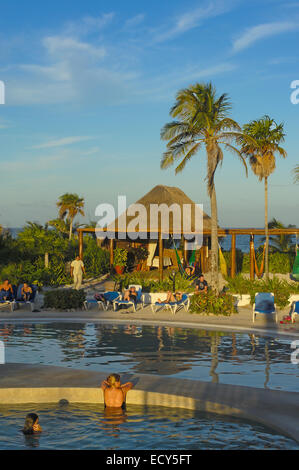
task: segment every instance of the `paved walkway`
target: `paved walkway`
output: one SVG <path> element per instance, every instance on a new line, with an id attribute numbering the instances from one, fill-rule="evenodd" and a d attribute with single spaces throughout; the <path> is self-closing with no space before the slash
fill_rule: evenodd
<path id="1" fill-rule="evenodd" d="M 193 314 L 186 312 L 182 309 L 173 316 L 168 310 L 161 310 L 153 314 L 149 305 L 142 309 L 138 309 L 135 313 L 128 309 L 115 312 L 111 309 L 107 311 L 99 310 L 95 305 L 87 311 L 76 311 L 70 312 L 47 310 L 42 310 L 39 312 L 30 312 L 29 307 L 26 309 L 20 309 L 10 312 L 8 308 L 0 310 L 0 321 L 58 321 L 100 321 L 113 323 L 122 322 L 150 324 L 169 324 L 188 327 L 205 328 L 214 328 L 231 331 L 236 330 L 258 332 L 262 333 L 266 330 L 274 335 L 279 334 L 286 334 L 292 336 L 299 336 L 299 317 L 296 318 L 296 323 L 292 324 L 280 324 L 279 321 L 282 320 L 283 316 L 289 313 L 289 309 L 282 310 L 278 312 L 278 323 L 276 324 L 273 319 L 261 315 L 257 317 L 255 323 L 252 322 L 252 308 L 244 307 L 239 308 L 239 312 L 228 317 L 224 316 L 206 315 Z"/>

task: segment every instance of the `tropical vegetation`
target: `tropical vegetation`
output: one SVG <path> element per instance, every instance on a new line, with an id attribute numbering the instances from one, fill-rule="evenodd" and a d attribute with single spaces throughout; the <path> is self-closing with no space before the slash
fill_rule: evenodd
<path id="1" fill-rule="evenodd" d="M 66 193 L 60 196 L 58 201 L 57 206 L 59 210 L 59 218 L 62 220 L 66 218 L 66 222 L 68 223 L 69 227 L 69 240 L 73 239 L 72 238 L 73 228 L 73 221 L 77 214 L 84 216 L 85 215 L 83 210 L 84 206 L 84 199 L 79 197 L 76 193 Z"/>

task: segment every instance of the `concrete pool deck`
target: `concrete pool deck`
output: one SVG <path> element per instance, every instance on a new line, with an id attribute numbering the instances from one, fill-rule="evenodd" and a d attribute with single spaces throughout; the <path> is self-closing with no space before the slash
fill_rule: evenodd
<path id="1" fill-rule="evenodd" d="M 152 375 L 144 375 L 122 374 L 122 381 L 132 381 L 136 387 L 128 393 L 127 404 L 164 406 L 170 408 L 176 408 L 196 410 L 237 417 L 260 423 L 299 442 L 299 393 L 270 390 L 239 386 L 170 378 Z M 99 387 L 102 380 L 107 377 L 105 373 L 85 370 L 77 370 L 59 367 L 9 363 L 0 365 L 0 405 L 9 405 L 37 403 L 57 403 L 63 399 L 67 400 L 71 403 L 96 403 L 103 404 L 103 394 Z M 25 405 L 24 413 L 30 409 Z"/>
<path id="2" fill-rule="evenodd" d="M 295 324 L 280 324 L 279 321 L 282 320 L 283 316 L 289 313 L 289 309 L 279 310 L 277 325 L 272 319 L 261 315 L 257 316 L 255 323 L 252 322 L 252 307 L 240 307 L 238 313 L 228 317 L 224 316 L 206 315 L 193 314 L 181 310 L 174 315 L 166 310 L 161 310 L 153 314 L 149 305 L 144 308 L 138 309 L 135 313 L 130 310 L 122 310 L 115 312 L 111 309 L 107 311 L 100 310 L 96 307 L 91 308 L 87 311 L 76 311 L 70 312 L 47 310 L 42 310 L 39 312 L 32 312 L 28 309 L 19 309 L 11 312 L 7 309 L 0 309 L 0 322 L 39 322 L 81 322 L 128 323 L 143 324 L 191 328 L 212 329 L 218 329 L 224 331 L 237 331 L 249 333 L 279 335 L 294 337 L 299 337 L 299 316 L 297 316 Z"/>

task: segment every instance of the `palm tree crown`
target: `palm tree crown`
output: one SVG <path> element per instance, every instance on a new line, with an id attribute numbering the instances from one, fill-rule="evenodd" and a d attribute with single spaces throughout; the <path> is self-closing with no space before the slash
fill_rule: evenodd
<path id="1" fill-rule="evenodd" d="M 84 198 L 80 198 L 77 194 L 65 193 L 64 195 L 60 196 L 57 205 L 59 209 L 59 216 L 62 220 L 66 217 L 70 224 L 69 240 L 72 238 L 72 233 L 73 221 L 75 217 L 78 213 L 83 216 L 85 215 L 83 210 L 84 204 Z"/>

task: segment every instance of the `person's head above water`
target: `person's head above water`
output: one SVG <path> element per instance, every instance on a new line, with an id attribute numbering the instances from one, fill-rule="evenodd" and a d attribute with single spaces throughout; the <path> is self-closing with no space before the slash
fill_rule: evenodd
<path id="1" fill-rule="evenodd" d="M 118 374 L 112 373 L 114 374 L 110 374 L 107 378 L 107 382 L 112 388 L 116 388 L 120 383 L 120 375 Z"/>
<path id="2" fill-rule="evenodd" d="M 38 415 L 35 413 L 30 413 L 26 415 L 23 431 L 24 434 L 33 434 L 34 432 L 34 425 L 38 424 L 38 419 L 39 421 Z"/>

